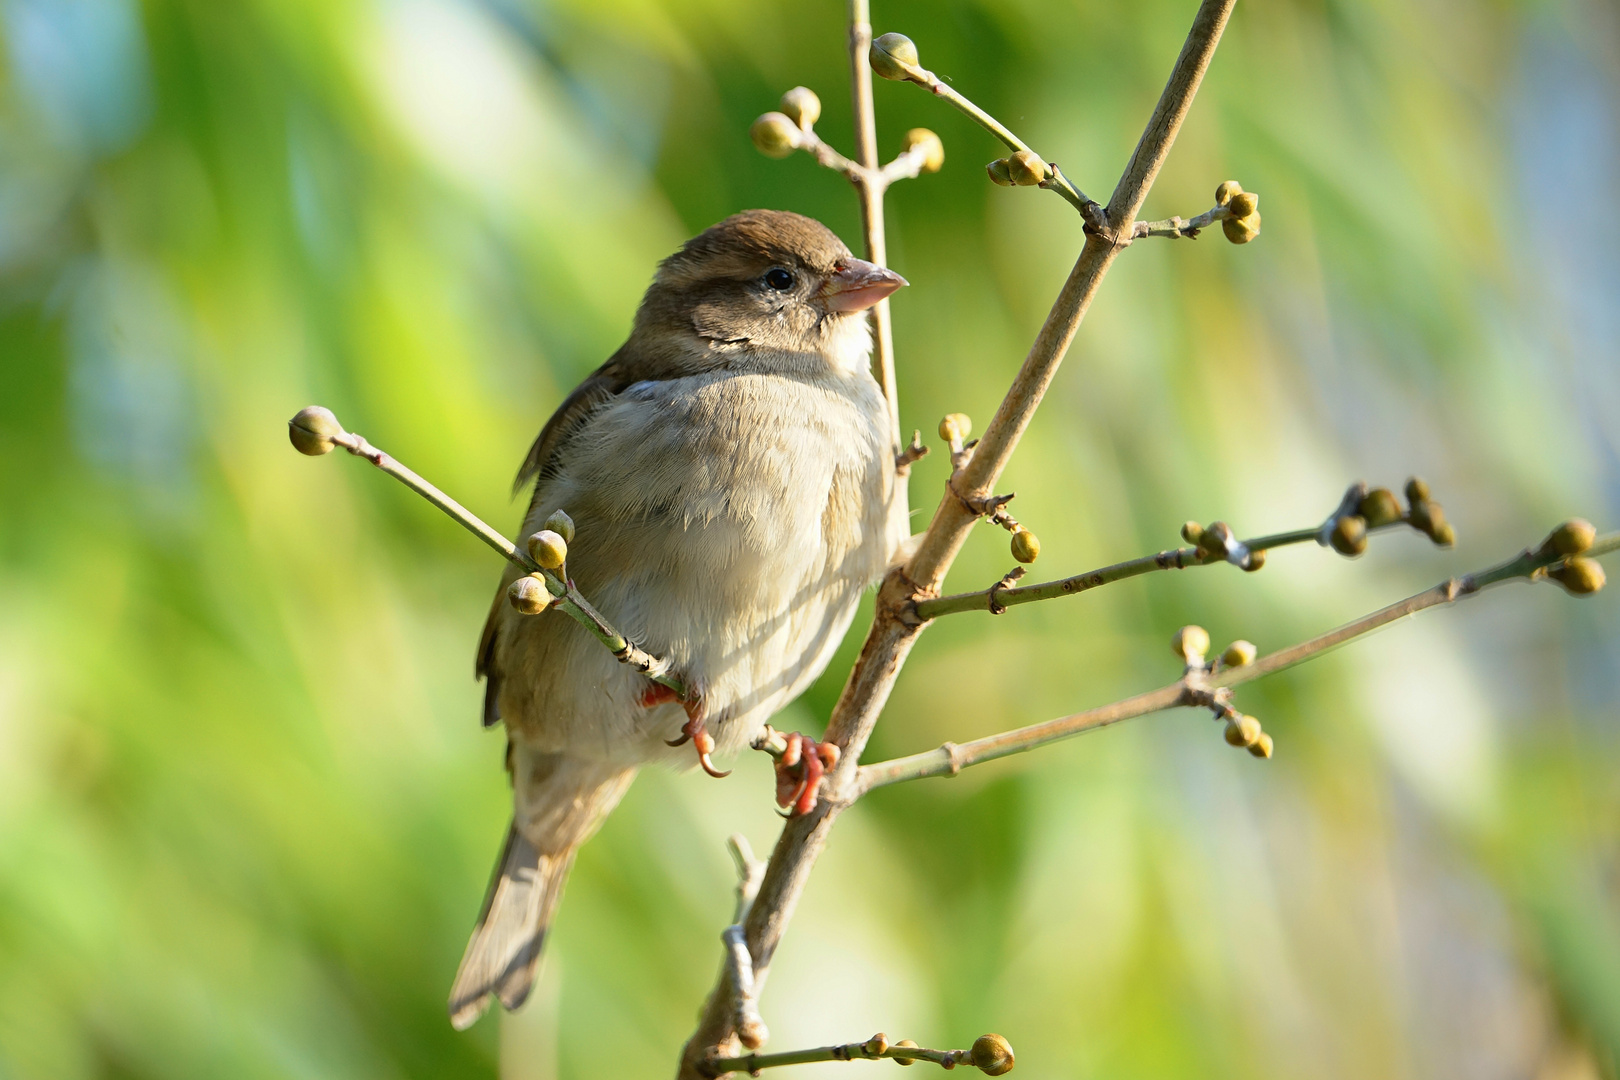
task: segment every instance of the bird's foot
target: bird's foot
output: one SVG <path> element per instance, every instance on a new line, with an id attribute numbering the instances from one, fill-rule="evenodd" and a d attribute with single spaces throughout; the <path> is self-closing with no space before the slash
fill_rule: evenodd
<path id="1" fill-rule="evenodd" d="M 809 813 L 816 806 L 820 783 L 825 773 L 837 764 L 841 751 L 835 743 L 820 742 L 800 733 L 791 733 L 786 736 L 786 748 L 775 764 L 777 804 L 788 811 L 787 816 L 794 817 Z"/>
<path id="2" fill-rule="evenodd" d="M 691 742 L 696 750 L 700 766 L 710 777 L 721 778 L 730 775 L 730 770 L 719 771 L 710 759 L 715 747 L 714 737 L 706 730 L 704 706 L 700 697 L 694 701 L 683 700 L 671 689 L 660 684 L 654 684 L 643 693 L 639 702 L 645 707 L 654 707 L 665 703 L 679 701 L 687 714 L 689 720 L 682 726 L 680 735 L 675 739 L 666 741 L 667 745 L 674 747 Z"/>

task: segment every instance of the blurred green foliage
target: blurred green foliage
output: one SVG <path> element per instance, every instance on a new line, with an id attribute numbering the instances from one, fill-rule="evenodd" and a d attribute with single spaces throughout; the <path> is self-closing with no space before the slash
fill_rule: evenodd
<path id="1" fill-rule="evenodd" d="M 0 1077 L 658 1076 L 668 1073 L 716 968 L 731 884 L 724 835 L 773 841 L 767 762 L 744 760 L 730 781 L 647 773 L 578 863 L 536 998 L 522 1014 L 453 1034 L 442 1003 L 508 817 L 500 735 L 479 731 L 472 649 L 500 569 L 488 552 L 400 487 L 347 459 L 304 460 L 286 446 L 285 418 L 316 401 L 505 528 L 519 518 L 507 484 L 534 431 L 571 385 L 616 348 L 656 260 L 711 221 L 751 205 L 801 210 L 859 241 L 854 198 L 805 156 L 770 162 L 748 146 L 747 124 L 795 83 L 822 93 L 824 137 L 849 147 L 842 4 L 623 0 L 4 0 L 0 94 Z M 1006 481 L 1053 577 L 1171 545 L 1181 520 L 1224 518 L 1248 534 L 1318 521 L 1349 480 L 1427 476 L 1463 536 L 1455 553 L 1395 535 L 1354 564 L 1317 550 L 1280 551 L 1259 576 L 1212 568 L 935 627 L 916 650 L 870 752 L 899 754 L 1103 702 L 1170 677 L 1169 632 L 1187 620 L 1273 648 L 1534 541 L 1564 515 L 1620 524 L 1620 166 L 1615 9 L 1577 2 L 1267 0 L 1242 5 L 1146 213 L 1194 215 L 1229 176 L 1262 195 L 1266 231 L 1255 244 L 1142 242 L 1120 259 Z M 1521 586 L 1402 627 L 1239 696 L 1278 739 L 1269 764 L 1229 749 L 1204 717 L 1158 716 L 960 777 L 880 792 L 842 821 L 775 966 L 763 1007 L 780 1049 L 889 1033 L 943 1046 L 1002 1030 L 1032 1076 L 1119 1077 L 1615 1077 L 1620 1044 L 1620 606 Z M 946 168 L 890 193 L 891 262 L 913 283 L 894 303 L 906 430 L 958 409 L 986 420 L 1082 242 L 1077 216 L 1050 194 L 988 185 L 989 138 L 911 86 L 878 85 L 881 144 L 920 124 L 944 137 Z M 1192 1 L 876 0 L 876 29 L 909 32 L 927 64 L 1018 130 L 1096 198 L 1107 197 L 1182 41 Z M 951 581 L 980 588 L 1010 566 L 1003 533 L 972 542 Z M 816 729 L 839 689 L 855 643 L 779 726 Z M 912 499 L 925 519 L 945 473 L 941 453 L 917 466 Z M 889 1066 L 821 1066 L 828 1077 Z"/>

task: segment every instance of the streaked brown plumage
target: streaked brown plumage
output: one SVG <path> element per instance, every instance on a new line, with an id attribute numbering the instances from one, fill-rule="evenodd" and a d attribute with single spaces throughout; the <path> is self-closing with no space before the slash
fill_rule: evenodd
<path id="1" fill-rule="evenodd" d="M 540 433 L 518 477 L 537 482 L 522 532 L 526 537 L 557 509 L 567 510 L 578 526 L 567 569 L 587 597 L 626 634 L 663 658 L 700 694 L 697 710 L 721 754 L 737 751 L 820 673 L 847 628 L 862 589 L 877 579 L 905 532 L 882 394 L 867 370 L 871 339 L 862 311 L 904 283 L 897 276 L 854 258 L 834 234 L 813 220 L 781 211 L 749 211 L 712 226 L 662 263 L 623 348 L 571 393 Z M 486 678 L 485 724 L 506 723 L 515 819 L 449 1001 L 454 1024 L 470 1025 L 493 996 L 514 1009 L 529 993 L 545 933 L 576 851 L 621 797 L 639 766 L 657 760 L 689 765 L 693 752 L 666 745 L 688 719 L 681 706 L 648 697 L 649 680 L 619 664 L 573 621 L 551 614 L 521 617 L 503 599 L 515 567 L 504 578 L 478 649 L 478 673 Z"/>

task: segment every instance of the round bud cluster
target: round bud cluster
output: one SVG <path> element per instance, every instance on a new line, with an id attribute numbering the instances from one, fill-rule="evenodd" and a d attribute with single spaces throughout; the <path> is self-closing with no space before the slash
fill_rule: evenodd
<path id="1" fill-rule="evenodd" d="M 1225 667 L 1232 668 L 1245 666 L 1253 662 L 1257 655 L 1257 648 L 1253 643 L 1243 639 L 1240 639 L 1231 643 L 1222 654 L 1221 661 Z"/>
<path id="2" fill-rule="evenodd" d="M 1257 718 L 1246 714 L 1233 713 L 1228 716 L 1224 730 L 1225 741 L 1231 746 L 1245 748 L 1255 745 L 1263 734 L 1261 725 Z"/>
<path id="3" fill-rule="evenodd" d="M 1263 548 L 1256 550 L 1251 550 L 1241 567 L 1246 572 L 1254 572 L 1262 569 L 1266 561 L 1266 552 Z"/>
<path id="4" fill-rule="evenodd" d="M 1351 557 L 1359 556 L 1365 552 L 1368 546 L 1367 521 L 1358 514 L 1347 514 L 1337 518 L 1334 522 L 1329 534 L 1329 541 L 1332 547 L 1341 554 Z"/>
<path id="5" fill-rule="evenodd" d="M 792 119 L 780 112 L 767 112 L 756 119 L 750 129 L 750 137 L 757 149 L 767 156 L 774 158 L 786 158 L 799 144 L 802 132 Z"/>
<path id="6" fill-rule="evenodd" d="M 1455 530 L 1446 519 L 1441 505 L 1430 498 L 1430 490 L 1427 484 L 1415 476 L 1408 481 L 1405 490 L 1409 505 L 1407 519 L 1413 527 L 1429 536 L 1437 546 L 1451 547 L 1456 541 Z"/>
<path id="7" fill-rule="evenodd" d="M 1394 523 L 1401 519 L 1402 513 L 1398 501 L 1393 493 L 1387 488 L 1374 488 L 1361 498 L 1356 511 L 1364 520 L 1366 527 L 1370 529 Z"/>
<path id="8" fill-rule="evenodd" d="M 335 439 L 347 434 L 331 411 L 320 406 L 311 406 L 300 410 L 289 422 L 289 438 L 292 444 L 299 452 L 309 456 L 319 456 L 330 452 L 336 444 Z"/>
<path id="9" fill-rule="evenodd" d="M 940 137 L 928 128 L 914 128 L 907 131 L 903 139 L 902 152 L 917 151 L 921 158 L 921 171 L 927 173 L 937 173 L 942 167 L 946 155 Z"/>
<path id="10" fill-rule="evenodd" d="M 905 80 L 912 77 L 912 73 L 919 65 L 919 55 L 914 42 L 904 35 L 897 33 L 886 33 L 873 40 L 869 50 L 869 63 L 875 73 L 884 78 L 892 80 Z"/>
<path id="11" fill-rule="evenodd" d="M 972 420 L 964 413 L 951 413 L 942 418 L 938 429 L 940 437 L 948 442 L 954 443 L 959 440 L 965 440 L 972 432 Z"/>
<path id="12" fill-rule="evenodd" d="M 524 615 L 533 615 L 544 611 L 551 602 L 551 595 L 542 582 L 532 575 L 527 575 L 513 581 L 506 592 L 512 607 Z"/>
<path id="13" fill-rule="evenodd" d="M 909 1057 L 895 1055 L 892 1059 L 898 1064 L 904 1066 L 909 1066 L 914 1064 L 917 1059 Z M 903 1039 L 894 1044 L 894 1047 L 917 1048 L 918 1044 L 913 1040 L 907 1039 Z"/>
<path id="14" fill-rule="evenodd" d="M 571 517 L 560 509 L 551 514 L 544 523 L 543 528 L 559 534 L 566 544 L 571 544 L 574 540 L 576 534 L 575 525 Z"/>
<path id="15" fill-rule="evenodd" d="M 1184 660 L 1189 665 L 1201 665 L 1210 647 L 1210 639 L 1206 629 L 1196 625 L 1182 626 L 1173 636 L 1171 644 L 1173 653 Z"/>
<path id="16" fill-rule="evenodd" d="M 987 1075 L 998 1076 L 1008 1073 L 1014 1068 L 1015 1058 L 1012 1048 L 1006 1039 L 998 1034 L 991 1033 L 980 1036 L 972 1045 L 969 1056 L 971 1063 Z"/>
<path id="17" fill-rule="evenodd" d="M 1563 556 L 1579 555 L 1591 547 L 1596 537 L 1595 527 L 1590 523 L 1582 519 L 1571 519 L 1559 525 L 1544 541 L 1538 553 L 1544 556 L 1558 555 Z"/>
<path id="18" fill-rule="evenodd" d="M 991 181 L 999 186 L 1013 186 L 1013 181 L 1009 169 L 1008 158 L 999 158 L 987 164 L 986 171 Z"/>
<path id="19" fill-rule="evenodd" d="M 885 1033 L 879 1032 L 873 1036 L 863 1044 L 862 1049 L 864 1053 L 872 1057 L 879 1057 L 890 1047 Z"/>
<path id="20" fill-rule="evenodd" d="M 821 116 L 821 104 L 819 98 L 814 92 L 802 85 L 785 92 L 780 101 L 780 111 L 803 131 L 808 131 Z"/>
<path id="21" fill-rule="evenodd" d="M 1230 242 L 1244 245 L 1259 235 L 1261 228 L 1261 217 L 1258 211 L 1258 194 L 1244 192 L 1238 182 L 1228 180 L 1219 185 L 1215 194 L 1217 205 L 1226 209 L 1228 214 L 1222 221 L 1223 231 Z"/>
<path id="22" fill-rule="evenodd" d="M 1606 575 L 1602 566 L 1594 559 L 1581 556 L 1571 556 L 1547 569 L 1547 576 L 1561 585 L 1572 595 L 1584 596 L 1593 594 L 1601 590 L 1606 582 Z"/>
<path id="23" fill-rule="evenodd" d="M 1195 542 L 1202 562 L 1211 562 L 1225 559 L 1231 550 L 1231 546 L 1235 541 L 1235 536 L 1230 526 L 1223 521 L 1217 521 L 1201 529 Z"/>
<path id="24" fill-rule="evenodd" d="M 567 542 L 561 534 L 548 528 L 535 533 L 528 538 L 527 548 L 534 561 L 544 568 L 550 570 L 560 569 L 565 563 L 567 558 Z"/>
<path id="25" fill-rule="evenodd" d="M 1180 535 L 1186 542 L 1196 545 L 1200 542 L 1204 530 L 1201 524 L 1190 519 L 1182 525 Z"/>
<path id="26" fill-rule="evenodd" d="M 1036 535 L 1021 525 L 1012 531 L 1010 543 L 1011 554 L 1020 563 L 1032 563 L 1038 558 L 1040 551 L 1040 543 Z"/>
<path id="27" fill-rule="evenodd" d="M 1036 186 L 1048 179 L 1049 171 L 1048 166 L 1039 156 L 1028 150 L 1015 152 L 1006 159 L 1008 175 L 1014 185 L 1021 186 Z"/>

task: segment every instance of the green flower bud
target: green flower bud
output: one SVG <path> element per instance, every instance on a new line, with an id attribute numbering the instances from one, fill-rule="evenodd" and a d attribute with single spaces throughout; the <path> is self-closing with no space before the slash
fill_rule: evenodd
<path id="1" fill-rule="evenodd" d="M 1215 201 L 1217 206 L 1227 206 L 1233 197 L 1242 193 L 1242 188 L 1236 180 L 1228 180 L 1218 186 L 1215 193 Z"/>
<path id="2" fill-rule="evenodd" d="M 1272 757 L 1274 744 L 1272 738 L 1269 734 L 1262 732 L 1254 743 L 1248 747 L 1250 753 L 1257 758 L 1268 759 Z"/>
<path id="3" fill-rule="evenodd" d="M 1257 648 L 1253 643 L 1243 639 L 1240 639 L 1231 643 L 1222 654 L 1222 663 L 1229 668 L 1241 667 L 1253 662 L 1257 655 Z"/>
<path id="4" fill-rule="evenodd" d="M 1582 519 L 1571 519 L 1561 524 L 1546 538 L 1540 549 L 1543 554 L 1576 555 L 1590 548 L 1595 540 L 1596 530 L 1592 524 Z"/>
<path id="5" fill-rule="evenodd" d="M 1231 746 L 1248 748 L 1256 744 L 1263 733 L 1260 722 L 1253 716 L 1238 714 L 1229 717 L 1224 730 L 1225 741 Z"/>
<path id="6" fill-rule="evenodd" d="M 1456 541 L 1456 536 L 1454 528 L 1449 522 L 1442 520 L 1435 526 L 1432 536 L 1434 543 L 1439 546 L 1448 548 L 1454 546 Z"/>
<path id="7" fill-rule="evenodd" d="M 575 524 L 567 513 L 560 509 L 551 514 L 544 523 L 543 528 L 559 534 L 567 544 L 571 544 L 574 540 L 576 533 Z"/>
<path id="8" fill-rule="evenodd" d="M 818 96 L 807 87 L 799 86 L 785 92 L 780 101 L 780 111 L 802 130 L 807 130 L 818 120 L 821 113 L 821 104 Z"/>
<path id="9" fill-rule="evenodd" d="M 1196 625 L 1182 626 L 1172 637 L 1172 649 L 1175 654 L 1189 664 L 1200 663 L 1210 647 L 1210 639 L 1206 629 Z"/>
<path id="10" fill-rule="evenodd" d="M 544 529 L 528 537 L 527 546 L 531 557 L 543 568 L 554 570 L 563 566 L 567 557 L 567 544 L 564 538 L 556 532 L 549 529 Z"/>
<path id="11" fill-rule="evenodd" d="M 1006 159 L 1009 176 L 1013 183 L 1019 186 L 1035 186 L 1043 182 L 1048 176 L 1047 164 L 1037 155 L 1028 150 L 1017 152 Z"/>
<path id="12" fill-rule="evenodd" d="M 1227 208 L 1233 217 L 1240 218 L 1246 218 L 1257 213 L 1258 201 L 1258 194 L 1240 191 L 1234 194 L 1227 204 Z"/>
<path id="13" fill-rule="evenodd" d="M 873 1057 L 881 1056 L 888 1048 L 889 1044 L 885 1033 L 879 1032 L 864 1043 L 862 1048 L 864 1053 Z"/>
<path id="14" fill-rule="evenodd" d="M 309 456 L 319 456 L 330 452 L 335 446 L 334 439 L 346 433 L 331 411 L 323 407 L 311 406 L 300 410 L 289 422 L 289 437 L 292 444 L 299 452 Z"/>
<path id="15" fill-rule="evenodd" d="M 1263 568 L 1266 562 L 1266 551 L 1263 549 L 1250 551 L 1247 563 L 1240 567 L 1246 572 L 1255 572 Z"/>
<path id="16" fill-rule="evenodd" d="M 507 594 L 510 603 L 519 612 L 526 615 L 533 615 L 544 611 L 551 602 L 551 595 L 542 582 L 530 574 L 514 580 L 508 587 Z"/>
<path id="17" fill-rule="evenodd" d="M 1417 477 L 1411 477 L 1405 486 L 1405 494 L 1410 505 L 1426 501 L 1430 498 L 1430 490 L 1426 482 Z"/>
<path id="18" fill-rule="evenodd" d="M 1426 500 L 1419 500 L 1412 503 L 1409 517 L 1412 525 L 1427 535 L 1439 546 L 1452 546 L 1455 542 L 1455 531 L 1446 519 L 1443 507 L 1437 502 Z"/>
<path id="19" fill-rule="evenodd" d="M 1037 559 L 1040 552 L 1040 543 L 1036 535 L 1026 528 L 1020 527 L 1011 534 L 1010 546 L 1013 557 L 1020 563 L 1032 563 Z"/>
<path id="20" fill-rule="evenodd" d="M 1402 515 L 1398 501 L 1392 492 L 1385 488 L 1375 488 L 1368 492 L 1359 503 L 1357 512 L 1365 521 L 1368 528 L 1373 528 L 1399 521 Z"/>
<path id="21" fill-rule="evenodd" d="M 1229 525 L 1223 521 L 1217 521 L 1204 528 L 1197 543 L 1201 558 L 1208 561 L 1225 557 L 1235 537 Z"/>
<path id="22" fill-rule="evenodd" d="M 914 1064 L 917 1059 L 897 1055 L 892 1058 L 897 1064 L 904 1066 L 909 1066 Z M 896 1047 L 917 1048 L 918 1044 L 914 1041 L 909 1039 L 903 1039 L 893 1045 Z"/>
<path id="23" fill-rule="evenodd" d="M 998 1076 L 1006 1074 L 1014 1068 L 1015 1059 L 1013 1051 L 1006 1039 L 998 1034 L 991 1033 L 980 1036 L 973 1044 L 970 1053 L 971 1063 L 987 1075 Z"/>
<path id="24" fill-rule="evenodd" d="M 1352 557 L 1361 555 L 1368 547 L 1366 521 L 1358 515 L 1347 515 L 1336 520 L 1329 537 L 1331 546 L 1341 554 Z"/>
<path id="25" fill-rule="evenodd" d="M 1008 159 L 1004 158 L 999 158 L 987 164 L 986 170 L 991 181 L 999 186 L 1013 186 L 1013 181 L 1010 174 Z"/>
<path id="26" fill-rule="evenodd" d="M 1547 570 L 1547 575 L 1564 587 L 1571 595 L 1580 596 L 1591 595 L 1601 590 L 1606 582 L 1605 570 L 1596 560 L 1582 556 L 1572 556 Z"/>
<path id="27" fill-rule="evenodd" d="M 966 439 L 972 431 L 972 420 L 964 413 L 951 413 L 942 418 L 939 427 L 939 436 L 949 443 L 958 439 Z"/>
<path id="28" fill-rule="evenodd" d="M 785 158 L 799 145 L 801 131 L 790 118 L 779 112 L 769 112 L 760 116 L 750 128 L 750 137 L 758 150 L 771 158 Z"/>
<path id="29" fill-rule="evenodd" d="M 1198 544 L 1204 532 L 1203 525 L 1190 519 L 1181 526 L 1180 534 L 1184 541 L 1194 545 Z"/>
<path id="30" fill-rule="evenodd" d="M 904 35 L 897 33 L 887 33 L 875 38 L 869 50 L 869 63 L 875 73 L 884 78 L 894 80 L 904 80 L 909 78 L 908 67 L 915 68 L 919 63 L 919 54 L 913 41 Z"/>
<path id="31" fill-rule="evenodd" d="M 1234 244 L 1246 244 L 1258 236 L 1261 230 L 1261 215 L 1257 212 L 1242 217 L 1229 217 L 1221 221 L 1223 232 L 1229 241 Z"/>
<path id="32" fill-rule="evenodd" d="M 935 132 L 925 128 L 915 128 L 909 130 L 904 137 L 902 145 L 903 152 L 919 150 L 922 158 L 921 171 L 927 173 L 937 173 L 943 165 L 945 154 L 942 142 Z"/>

